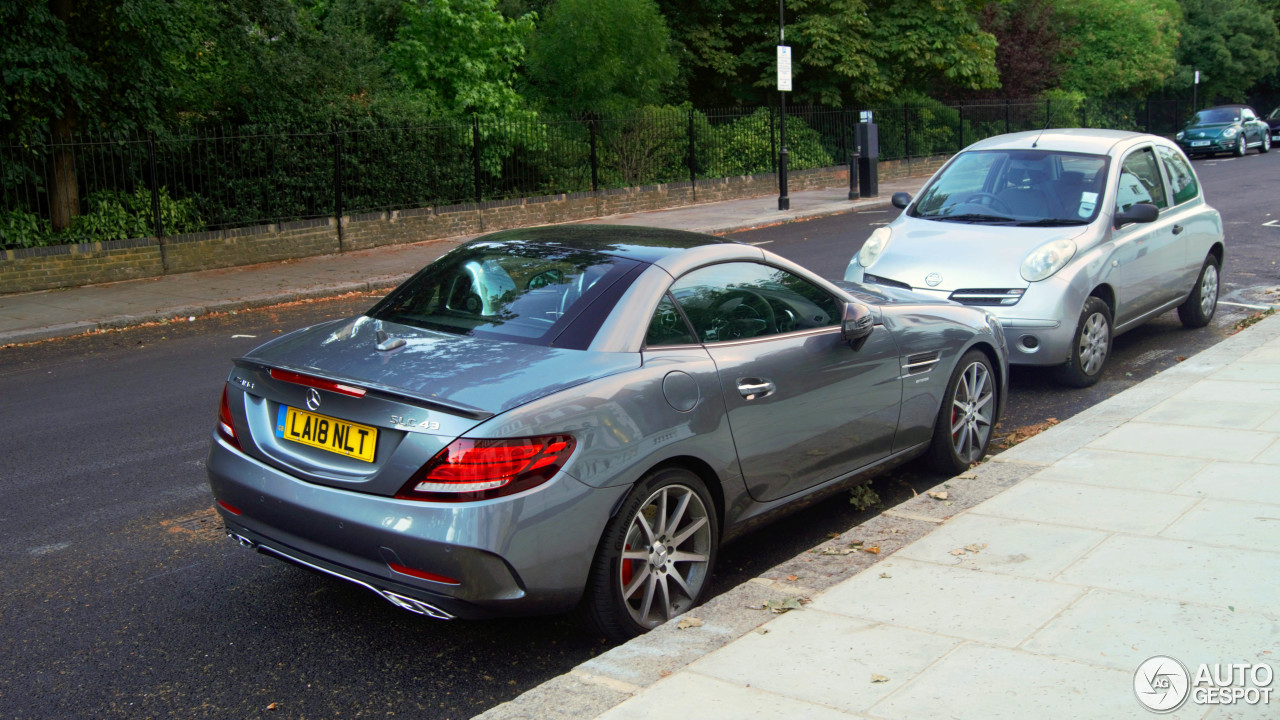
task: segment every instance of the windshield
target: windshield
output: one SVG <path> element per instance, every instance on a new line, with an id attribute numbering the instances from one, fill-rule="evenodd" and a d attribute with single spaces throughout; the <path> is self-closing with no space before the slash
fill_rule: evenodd
<path id="1" fill-rule="evenodd" d="M 576 315 L 638 262 L 593 251 L 554 246 L 517 243 L 480 243 L 462 246 L 433 262 L 368 311 L 370 317 L 448 333 L 550 345 Z"/>
<path id="2" fill-rule="evenodd" d="M 1105 186 L 1109 161 L 1106 156 L 1022 149 L 966 152 L 954 159 L 923 191 L 909 211 L 912 217 L 941 221 L 999 225 L 1035 226 L 1080 225 L 1089 223 L 1097 216 L 1099 200 Z"/>
<path id="3" fill-rule="evenodd" d="M 1268 115 L 1268 119 L 1280 119 L 1280 107 L 1277 107 Z"/>
<path id="4" fill-rule="evenodd" d="M 1217 124 L 1239 122 L 1241 113 L 1239 109 L 1231 108 L 1215 108 L 1197 112 L 1191 124 Z"/>

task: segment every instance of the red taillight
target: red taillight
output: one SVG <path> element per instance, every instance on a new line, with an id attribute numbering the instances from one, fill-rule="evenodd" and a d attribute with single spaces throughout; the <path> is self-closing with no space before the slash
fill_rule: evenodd
<path id="1" fill-rule="evenodd" d="M 439 452 L 397 493 L 396 497 L 402 499 L 454 502 L 473 501 L 505 496 L 526 490 L 547 481 L 559 471 L 574 450 L 575 442 L 571 436 L 557 435 L 527 438 L 493 440 L 487 439 L 458 439 Z"/>
<path id="2" fill-rule="evenodd" d="M 424 571 L 417 570 L 401 565 L 389 562 L 388 566 L 395 572 L 418 578 L 440 583 L 452 585 L 460 585 L 460 581 L 444 576 Z"/>
<path id="3" fill-rule="evenodd" d="M 272 368 L 268 371 L 272 378 L 282 381 L 334 392 L 354 397 L 363 397 L 366 393 L 365 389 L 344 384 L 333 381 L 285 370 Z"/>
<path id="4" fill-rule="evenodd" d="M 217 504 L 228 512 L 234 515 L 241 515 L 242 511 L 238 508 L 226 502 L 221 500 L 217 500 Z"/>
<path id="5" fill-rule="evenodd" d="M 237 449 L 241 449 L 232 423 L 232 419 L 229 406 L 228 393 L 227 388 L 224 386 L 219 414 L 219 420 L 218 431 L 222 438 Z"/>

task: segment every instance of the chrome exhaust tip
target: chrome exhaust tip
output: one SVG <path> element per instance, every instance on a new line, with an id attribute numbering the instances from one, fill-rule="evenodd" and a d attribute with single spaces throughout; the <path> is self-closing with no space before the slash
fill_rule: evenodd
<path id="1" fill-rule="evenodd" d="M 248 549 L 254 549 L 257 547 L 257 543 L 243 536 L 231 531 L 227 531 L 228 538 L 236 542 L 241 546 Z"/>
<path id="2" fill-rule="evenodd" d="M 404 596 L 390 591 L 375 589 L 376 592 L 397 607 L 412 613 L 442 620 L 452 620 L 454 616 L 430 604 L 417 599 Z"/>

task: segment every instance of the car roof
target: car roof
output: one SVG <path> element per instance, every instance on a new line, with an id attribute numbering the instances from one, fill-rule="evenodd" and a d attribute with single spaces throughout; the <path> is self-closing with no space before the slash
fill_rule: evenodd
<path id="1" fill-rule="evenodd" d="M 1104 129 L 1067 128 L 1054 128 L 1041 131 L 1036 130 L 995 136 L 978 142 L 965 149 L 969 151 L 980 150 L 1003 150 L 1034 149 L 1095 154 L 1107 154 L 1117 145 L 1123 142 L 1145 137 L 1156 138 L 1139 132 Z"/>
<path id="2" fill-rule="evenodd" d="M 710 235 L 671 229 L 618 225 L 572 224 L 515 229 L 488 234 L 476 240 L 486 242 L 513 242 L 562 247 L 567 249 L 591 251 L 650 264 L 660 263 L 663 259 L 705 246 L 738 245 Z"/>

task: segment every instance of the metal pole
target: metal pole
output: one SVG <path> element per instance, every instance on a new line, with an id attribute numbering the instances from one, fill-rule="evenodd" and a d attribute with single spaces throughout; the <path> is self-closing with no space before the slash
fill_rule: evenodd
<path id="1" fill-rule="evenodd" d="M 335 128 L 331 135 L 334 155 L 334 212 L 337 225 L 338 243 L 339 252 L 343 251 L 343 243 L 342 220 L 344 212 L 343 204 L 342 183 L 343 182 L 341 161 L 342 157 L 342 142 L 341 137 Z"/>
<path id="2" fill-rule="evenodd" d="M 696 178 L 695 134 L 694 111 L 690 107 L 688 115 L 688 166 L 691 188 L 696 192 L 695 186 Z"/>
<path id="3" fill-rule="evenodd" d="M 778 210 L 783 211 L 789 210 L 790 204 L 787 187 L 787 175 L 788 151 L 786 145 L 786 115 L 785 92 L 780 90 L 780 113 L 779 142 L 780 146 L 778 163 L 779 175 L 779 187 Z M 783 4 L 784 0 L 779 0 L 779 46 L 785 42 L 784 12 Z"/>
<path id="4" fill-rule="evenodd" d="M 475 201 L 478 205 L 482 201 L 481 178 L 480 145 L 480 134 L 478 122 L 478 117 L 473 115 L 473 162 L 474 184 Z"/>
<path id="5" fill-rule="evenodd" d="M 959 141 L 957 148 L 957 153 L 965 147 L 964 138 L 964 116 L 963 112 L 964 108 L 962 104 L 958 106 L 959 127 L 959 131 L 958 135 Z"/>
<path id="6" fill-rule="evenodd" d="M 598 162 L 597 151 L 596 122 L 593 114 L 588 120 L 590 152 L 591 190 L 594 192 L 598 190 Z"/>
<path id="7" fill-rule="evenodd" d="M 1006 108 L 1005 119 L 1005 133 L 1007 134 L 1011 132 L 1011 110 L 1010 101 L 1006 98 L 1005 104 Z"/>
<path id="8" fill-rule="evenodd" d="M 770 145 L 770 152 L 771 172 L 777 172 L 777 168 L 776 164 L 777 158 L 777 146 L 775 130 L 775 124 L 774 120 L 775 110 L 772 106 L 769 106 L 769 123 Z"/>
<path id="9" fill-rule="evenodd" d="M 852 120 L 854 111 L 845 110 L 846 122 L 846 131 L 848 135 L 848 163 L 849 185 L 848 200 L 855 200 L 859 198 L 857 162 L 858 152 L 854 131 L 854 126 Z"/>
<path id="10" fill-rule="evenodd" d="M 150 189 L 154 233 L 157 238 L 164 237 L 164 231 L 159 199 L 159 189 L 157 179 L 155 144 L 154 132 L 148 131 L 147 136 L 148 164 L 148 178 Z"/>

